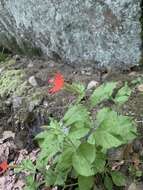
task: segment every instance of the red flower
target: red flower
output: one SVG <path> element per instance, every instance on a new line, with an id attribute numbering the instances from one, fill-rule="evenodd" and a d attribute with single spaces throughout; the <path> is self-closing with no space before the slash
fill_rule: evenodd
<path id="1" fill-rule="evenodd" d="M 61 73 L 57 73 L 56 75 L 55 73 L 54 79 L 50 79 L 48 82 L 53 84 L 53 86 L 49 91 L 49 93 L 53 94 L 59 91 L 63 88 L 64 84 L 64 78 L 62 74 Z"/>
<path id="2" fill-rule="evenodd" d="M 0 165 L 0 174 L 2 174 L 7 170 L 9 166 L 7 162 L 8 161 L 3 161 Z"/>

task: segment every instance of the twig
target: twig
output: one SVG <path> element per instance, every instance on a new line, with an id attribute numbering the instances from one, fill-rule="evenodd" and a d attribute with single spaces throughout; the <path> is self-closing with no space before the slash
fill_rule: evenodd
<path id="1" fill-rule="evenodd" d="M 65 185 L 62 190 L 64 190 L 69 187 L 72 187 L 78 185 L 78 183 L 74 183 L 74 184 Z"/>

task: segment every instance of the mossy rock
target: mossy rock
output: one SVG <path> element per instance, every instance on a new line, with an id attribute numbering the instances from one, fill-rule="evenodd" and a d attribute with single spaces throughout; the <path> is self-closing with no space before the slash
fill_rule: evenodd
<path id="1" fill-rule="evenodd" d="M 11 95 L 9 94 L 14 94 L 18 95 L 22 94 L 22 93 L 26 87 L 26 83 L 24 83 L 24 79 L 25 75 L 24 71 L 20 70 L 6 70 L 8 71 L 3 71 L 3 72 L 0 77 L 0 96 L 3 97 Z"/>

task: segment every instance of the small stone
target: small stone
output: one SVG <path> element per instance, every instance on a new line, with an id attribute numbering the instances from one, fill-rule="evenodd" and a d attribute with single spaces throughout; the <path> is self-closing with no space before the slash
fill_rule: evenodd
<path id="1" fill-rule="evenodd" d="M 5 102 L 6 105 L 9 106 L 12 104 L 12 98 L 8 98 Z"/>
<path id="2" fill-rule="evenodd" d="M 138 91 L 143 92 L 143 84 L 142 84 L 138 86 Z"/>
<path id="3" fill-rule="evenodd" d="M 52 190 L 57 190 L 58 189 L 57 185 L 56 187 L 52 188 Z"/>
<path id="4" fill-rule="evenodd" d="M 97 87 L 99 83 L 100 82 L 94 81 L 90 81 L 87 87 L 87 90 L 90 90 Z"/>
<path id="5" fill-rule="evenodd" d="M 83 74 L 84 76 L 85 73 L 84 69 L 83 71 L 82 69 L 81 74 Z"/>
<path id="6" fill-rule="evenodd" d="M 131 183 L 128 189 L 129 190 L 143 190 L 143 184 L 141 183 L 136 183 L 138 184 L 132 183 Z"/>
<path id="7" fill-rule="evenodd" d="M 0 73 L 1 75 L 4 69 L 4 67 L 3 67 L 1 68 L 0 69 Z"/>
<path id="8" fill-rule="evenodd" d="M 32 62 L 30 62 L 27 66 L 28 68 L 32 68 L 34 66 Z"/>
<path id="9" fill-rule="evenodd" d="M 50 62 L 49 65 L 49 67 L 53 68 L 55 66 L 54 62 Z"/>
<path id="10" fill-rule="evenodd" d="M 89 76 L 92 74 L 92 68 L 90 67 L 86 67 L 88 68 L 85 68 L 81 70 L 81 74 Z"/>
<path id="11" fill-rule="evenodd" d="M 89 76 L 91 75 L 91 72 L 86 72 L 86 75 Z"/>
<path id="12" fill-rule="evenodd" d="M 18 60 L 20 60 L 20 55 L 17 55 L 17 54 L 13 56 L 13 59 Z"/>
<path id="13" fill-rule="evenodd" d="M 136 184 L 134 183 L 133 183 L 129 186 L 128 190 L 137 190 Z"/>
<path id="14" fill-rule="evenodd" d="M 34 100 L 29 103 L 29 110 L 28 108 L 29 112 L 32 112 L 35 107 L 40 105 L 42 100 L 41 97 L 39 100 L 38 98 Z"/>
<path id="15" fill-rule="evenodd" d="M 138 74 L 134 71 L 130 73 L 129 72 L 129 76 L 136 76 Z"/>
<path id="16" fill-rule="evenodd" d="M 16 109 L 14 108 L 19 108 L 22 103 L 22 97 L 17 96 L 13 96 L 12 99 L 13 108 Z"/>
<path id="17" fill-rule="evenodd" d="M 48 102 L 47 101 L 43 101 L 43 105 L 46 109 L 48 106 Z"/>
<path id="18" fill-rule="evenodd" d="M 15 135 L 16 134 L 11 131 L 4 131 L 2 136 L 4 137 L 2 139 L 3 141 L 9 138 L 13 138 L 14 140 Z"/>
<path id="19" fill-rule="evenodd" d="M 28 81 L 29 81 L 30 84 L 34 87 L 38 86 L 38 84 L 35 78 L 35 76 L 31 76 Z"/>
<path id="20" fill-rule="evenodd" d="M 14 171 L 12 170 L 9 171 L 9 176 L 13 176 L 14 175 Z"/>

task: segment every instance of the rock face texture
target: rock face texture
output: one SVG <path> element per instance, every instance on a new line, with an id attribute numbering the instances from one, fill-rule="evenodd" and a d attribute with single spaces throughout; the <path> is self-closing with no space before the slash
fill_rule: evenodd
<path id="1" fill-rule="evenodd" d="M 22 51 L 34 51 L 33 47 L 40 48 L 43 54 L 49 57 L 59 57 L 66 62 L 71 63 L 94 63 L 100 66 L 108 66 L 119 67 L 123 66 L 134 65 L 139 62 L 141 54 L 141 41 L 140 37 L 141 27 L 139 19 L 141 15 L 140 4 L 142 0 L 66 0 L 0 0 L 0 43 L 12 49 L 18 49 Z"/>

